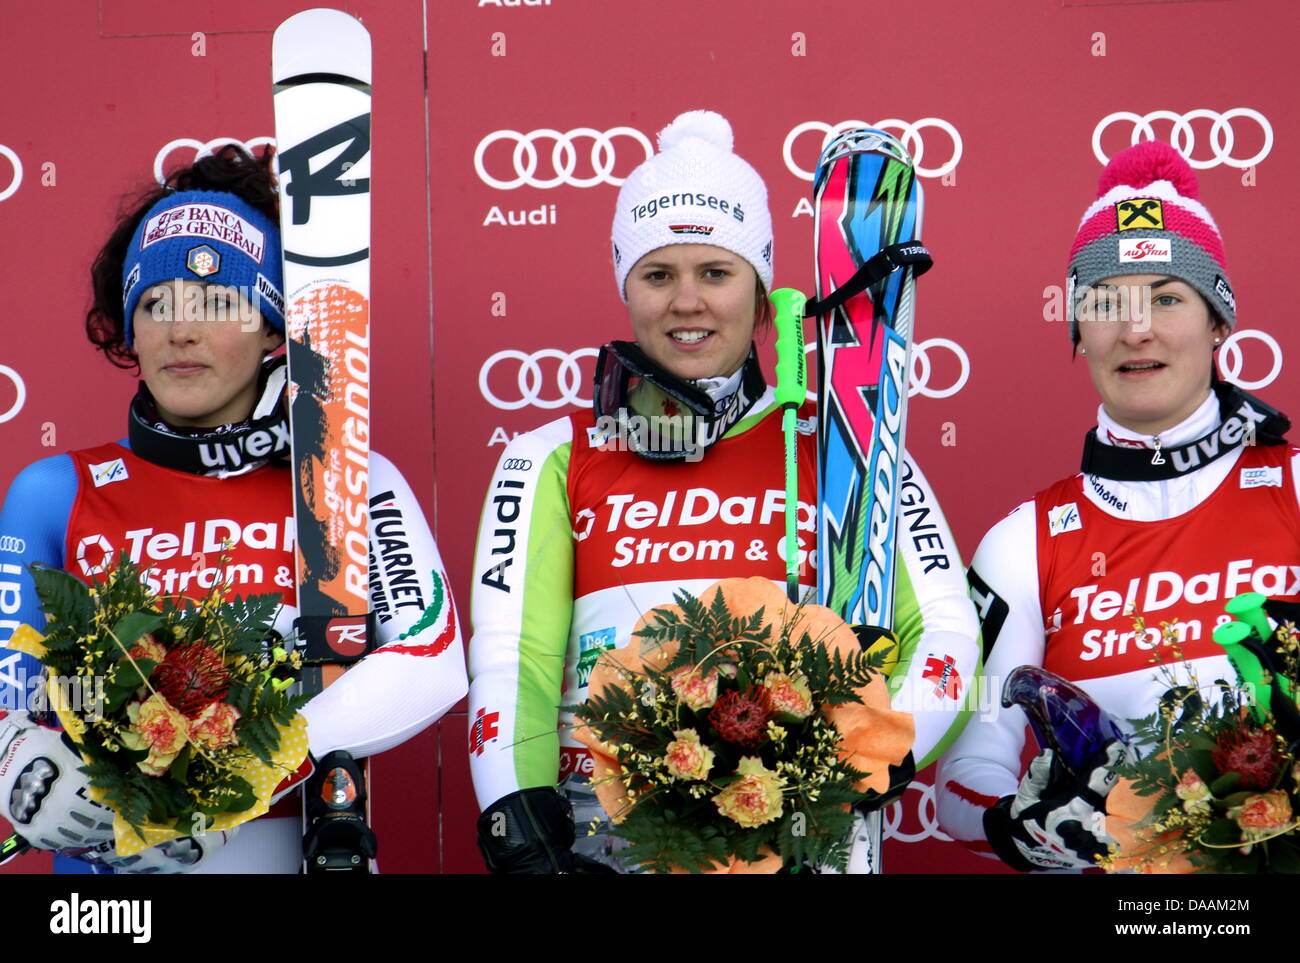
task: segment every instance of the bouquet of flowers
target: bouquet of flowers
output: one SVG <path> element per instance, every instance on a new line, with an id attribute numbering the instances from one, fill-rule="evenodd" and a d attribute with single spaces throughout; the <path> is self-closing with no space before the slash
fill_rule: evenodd
<path id="1" fill-rule="evenodd" d="M 91 799 L 115 810 L 115 843 L 119 856 L 129 856 L 167 840 L 201 831 L 229 829 L 266 812 L 274 789 L 307 755 L 306 721 L 298 712 L 307 697 L 288 694 L 298 658 L 265 642 L 280 599 L 276 594 L 227 599 L 220 580 L 200 602 L 156 596 L 140 581 L 140 570 L 123 555 L 118 565 L 102 580 L 88 585 L 58 569 L 33 565 L 36 591 L 49 620 L 45 637 L 24 624 L 14 634 L 9 647 L 34 655 L 46 666 L 44 697 L 87 764 Z"/>
<path id="2" fill-rule="evenodd" d="M 1224 647 L 1238 672 L 1238 687 L 1220 681 L 1206 691 L 1189 665 L 1186 672 L 1191 684 L 1181 684 L 1172 664 L 1161 666 L 1172 692 L 1158 712 L 1139 723 L 1134 741 L 1153 747 L 1140 760 L 1116 769 L 1122 778 L 1107 798 L 1107 829 L 1119 844 L 1119 852 L 1103 862 L 1107 869 L 1159 873 L 1300 873 L 1300 821 L 1300 770 L 1296 755 L 1300 725 L 1294 694 L 1300 691 L 1300 642 L 1294 622 L 1282 620 L 1274 630 L 1262 613 L 1263 596 L 1247 595 L 1229 602 L 1229 610 L 1244 619 L 1218 627 L 1213 638 Z M 1185 664 L 1172 623 L 1165 622 L 1160 632 L 1178 661 Z M 1218 698 L 1205 699 L 1208 690 Z"/>
<path id="3" fill-rule="evenodd" d="M 675 594 L 677 605 L 658 608 L 643 616 L 628 647 L 604 652 L 591 673 L 588 701 L 576 707 L 574 736 L 590 748 L 594 759 L 593 789 L 627 845 L 622 859 L 654 872 L 775 872 L 785 865 L 831 865 L 842 869 L 847 862 L 855 803 L 885 801 L 911 779 L 911 767 L 903 768 L 915 735 L 911 715 L 891 710 L 884 675 L 885 652 L 863 652 L 853 631 L 831 610 L 808 604 L 795 607 L 768 579 L 728 579 L 708 588 L 699 599 L 684 591 Z"/>

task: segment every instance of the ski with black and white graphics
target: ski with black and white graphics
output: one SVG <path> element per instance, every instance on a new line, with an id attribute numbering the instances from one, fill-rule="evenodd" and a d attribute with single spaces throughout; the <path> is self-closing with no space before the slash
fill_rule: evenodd
<path id="1" fill-rule="evenodd" d="M 931 265 L 929 254 L 919 242 L 923 200 L 910 157 L 897 139 L 882 131 L 863 127 L 839 134 L 822 151 L 814 181 L 816 302 L 810 309 L 818 314 L 819 425 L 818 430 L 818 600 L 852 624 L 893 628 L 899 474 L 903 460 L 913 325 L 915 277 Z M 875 811 L 856 835 L 850 871 L 880 872 L 881 818 Z"/>
<path id="2" fill-rule="evenodd" d="M 292 449 L 295 478 L 299 626 L 311 663 L 348 664 L 364 655 L 369 597 L 368 492 L 369 418 L 370 35 L 357 20 L 338 11 L 321 9 L 301 12 L 278 27 L 273 42 L 273 77 L 286 296 Z"/>
<path id="3" fill-rule="evenodd" d="M 317 693 L 368 652 L 374 640 L 369 583 L 371 45 L 369 34 L 359 21 L 335 9 L 313 9 L 289 17 L 275 32 L 271 50 L 281 214 L 295 518 L 298 618 L 294 627 L 307 664 L 300 679 L 304 693 Z M 307 785 L 306 793 L 343 798 L 368 799 L 360 769 L 320 771 Z M 357 869 L 360 861 L 343 859 L 340 868 Z M 320 869 L 333 869 L 322 855 Z"/>

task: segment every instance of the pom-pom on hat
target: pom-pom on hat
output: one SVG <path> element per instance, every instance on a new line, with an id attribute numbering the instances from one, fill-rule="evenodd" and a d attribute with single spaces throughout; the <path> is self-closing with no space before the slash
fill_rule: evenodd
<path id="1" fill-rule="evenodd" d="M 733 152 L 733 132 L 728 120 L 713 111 L 699 110 L 682 113 L 658 135 L 659 153 L 641 164 L 626 179 L 620 191 L 612 227 L 613 264 L 620 295 L 626 301 L 626 279 L 633 266 L 649 252 L 672 244 L 693 243 L 714 245 L 737 254 L 753 266 L 765 289 L 770 291 L 773 273 L 772 230 L 766 187 L 753 167 Z"/>
<path id="2" fill-rule="evenodd" d="M 1098 199 L 1084 213 L 1069 258 L 1067 285 L 1073 343 L 1079 343 L 1077 308 L 1088 288 L 1109 277 L 1138 274 L 1155 274 L 1173 276 L 1193 286 L 1230 328 L 1236 324 L 1236 302 L 1228 279 L 1222 239 L 1211 214 L 1197 199 L 1199 191 L 1196 175 L 1186 160 L 1169 144 L 1147 140 L 1115 155 L 1100 176 Z"/>
<path id="3" fill-rule="evenodd" d="M 125 256 L 122 274 L 126 345 L 133 344 L 133 313 L 142 296 L 157 284 L 183 279 L 236 287 L 276 331 L 285 332 L 280 232 L 277 223 L 233 193 L 212 191 L 183 191 L 165 195 L 150 208 L 135 231 Z"/>

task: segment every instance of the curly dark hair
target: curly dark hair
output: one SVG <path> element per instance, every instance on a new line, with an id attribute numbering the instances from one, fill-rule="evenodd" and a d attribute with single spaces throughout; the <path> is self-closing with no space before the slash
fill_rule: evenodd
<path id="1" fill-rule="evenodd" d="M 274 221 L 278 221 L 278 193 L 273 171 L 273 150 L 268 146 L 256 158 L 238 145 L 229 144 L 197 160 L 192 166 L 175 171 L 167 177 L 165 186 L 156 184 L 136 195 L 129 195 L 123 201 L 115 227 L 93 262 L 91 270 L 93 301 L 86 317 L 87 338 L 115 365 L 124 369 L 138 368 L 138 359 L 125 340 L 125 322 L 122 295 L 122 274 L 126 253 L 136 229 L 150 208 L 161 199 L 177 191 L 199 190 L 227 192 L 238 196 Z"/>

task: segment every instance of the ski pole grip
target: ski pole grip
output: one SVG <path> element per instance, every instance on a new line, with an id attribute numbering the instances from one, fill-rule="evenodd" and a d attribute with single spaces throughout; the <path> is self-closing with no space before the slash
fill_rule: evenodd
<path id="1" fill-rule="evenodd" d="M 1264 680 L 1264 671 L 1259 658 L 1242 643 L 1252 635 L 1252 629 L 1247 623 L 1234 621 L 1223 624 L 1215 628 L 1212 634 L 1213 640 L 1223 648 L 1235 670 L 1242 687 L 1252 694 L 1254 705 L 1252 714 L 1257 721 L 1262 721 L 1271 703 L 1271 687 Z"/>
<path id="2" fill-rule="evenodd" d="M 1267 643 L 1272 634 L 1264 608 L 1265 596 L 1259 593 L 1252 592 L 1239 594 L 1225 605 L 1225 611 L 1238 621 L 1244 623 L 1257 633 L 1261 641 Z"/>
<path id="3" fill-rule="evenodd" d="M 807 296 L 792 288 L 781 288 L 773 291 L 769 297 L 775 309 L 775 324 L 777 332 L 776 401 L 783 406 L 799 407 L 805 401 L 807 386 L 807 371 L 802 319 Z"/>

